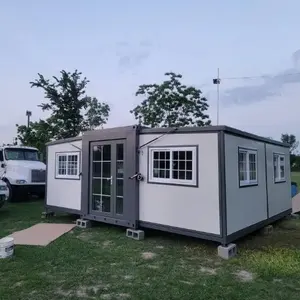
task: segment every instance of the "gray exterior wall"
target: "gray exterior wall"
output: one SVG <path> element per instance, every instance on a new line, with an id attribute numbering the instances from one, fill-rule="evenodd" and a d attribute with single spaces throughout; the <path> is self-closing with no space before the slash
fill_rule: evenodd
<path id="1" fill-rule="evenodd" d="M 257 141 L 228 134 L 225 134 L 225 165 L 226 187 L 226 206 L 227 228 L 227 236 L 238 231 L 267 219 L 267 200 L 266 183 L 265 160 L 264 142 Z M 248 148 L 257 150 L 258 181 L 258 185 L 255 186 L 239 187 L 238 164 L 238 147 Z"/>
<path id="2" fill-rule="evenodd" d="M 292 208 L 291 189 L 290 166 L 290 160 L 289 149 L 287 148 L 274 145 L 266 144 L 267 171 L 267 176 L 268 198 L 268 204 L 269 218 L 282 212 Z M 285 156 L 285 170 L 286 180 L 285 182 L 275 183 L 273 163 L 273 156 L 274 152 L 286 155 Z"/>
<path id="3" fill-rule="evenodd" d="M 166 226 L 179 229 L 185 229 L 215 235 L 221 235 L 220 224 L 219 187 L 218 132 L 212 132 L 194 133 L 188 134 L 178 132 L 166 135 L 156 140 L 161 135 L 157 134 L 141 134 L 139 140 L 140 147 L 150 142 L 149 146 L 144 147 L 140 150 L 139 161 L 139 170 L 146 179 L 139 183 L 139 221 L 145 222 L 162 226 Z M 187 146 L 197 146 L 197 171 L 198 183 L 196 187 L 178 185 L 174 184 L 153 183 L 148 181 L 149 171 L 149 148 L 162 147 L 169 149 L 173 147 L 184 147 Z"/>

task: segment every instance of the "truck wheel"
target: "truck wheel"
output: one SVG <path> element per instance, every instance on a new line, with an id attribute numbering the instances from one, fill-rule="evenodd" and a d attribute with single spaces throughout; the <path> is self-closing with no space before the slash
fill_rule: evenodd
<path id="1" fill-rule="evenodd" d="M 13 202 L 14 198 L 13 191 L 12 187 L 8 181 L 6 181 L 7 186 L 9 191 L 9 195 L 7 201 L 9 202 Z"/>

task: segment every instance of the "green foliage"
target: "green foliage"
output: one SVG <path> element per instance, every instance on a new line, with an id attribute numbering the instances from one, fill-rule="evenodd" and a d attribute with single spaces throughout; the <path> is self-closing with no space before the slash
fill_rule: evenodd
<path id="1" fill-rule="evenodd" d="M 99 103 L 97 99 L 86 96 L 84 92 L 89 81 L 85 77 L 81 79 L 82 74 L 76 70 L 72 74 L 63 70 L 60 78 L 53 76 L 54 81 L 52 83 L 42 75 L 38 73 L 38 78 L 34 82 L 30 82 L 31 87 L 36 87 L 44 90 L 45 98 L 49 100 L 47 103 L 43 103 L 39 105 L 43 111 L 51 111 L 51 125 L 53 126 L 53 130 L 56 134 L 53 138 L 58 139 L 78 136 L 82 132 L 90 128 L 94 128 L 105 124 L 107 121 L 110 109 L 107 103 Z M 85 119 L 83 111 L 87 114 Z M 96 114 L 104 114 L 100 116 Z"/>
<path id="2" fill-rule="evenodd" d="M 209 106 L 206 98 L 201 96 L 202 94 L 201 90 L 191 86 L 187 87 L 180 82 L 182 75 L 170 72 L 165 74 L 169 79 L 160 84 L 156 84 L 140 85 L 136 94 L 136 96 L 143 96 L 144 98 L 140 105 L 136 106 L 130 113 L 134 114 L 136 120 L 142 125 L 153 127 L 168 127 L 191 126 L 205 126 L 210 124 L 209 116 L 205 113 Z"/>
<path id="3" fill-rule="evenodd" d="M 86 95 L 85 89 L 89 81 L 85 78 L 81 78 L 82 74 L 76 70 L 72 73 L 62 70 L 60 78 L 53 76 L 53 81 L 45 79 L 43 75 L 38 74 L 38 79 L 30 83 L 32 87 L 41 88 L 44 92 L 45 97 L 48 101 L 38 106 L 44 111 L 50 111 L 50 117 L 45 120 L 41 120 L 37 122 L 31 122 L 29 127 L 22 125 L 17 125 L 17 130 L 18 138 L 23 145 L 33 146 L 39 149 L 45 155 L 45 143 L 54 140 L 78 136 L 82 131 L 91 130 L 103 126 L 107 122 L 110 112 L 110 108 L 108 104 L 99 102 L 96 97 L 92 98 Z"/>
<path id="4" fill-rule="evenodd" d="M 110 108 L 108 104 L 98 102 L 97 98 L 86 97 L 87 109 L 86 113 L 85 114 L 85 122 L 84 129 L 91 130 L 95 129 L 96 127 L 103 126 L 104 123 L 105 125 L 107 121 L 109 116 Z"/>
<path id="5" fill-rule="evenodd" d="M 17 127 L 17 137 L 21 144 L 31 146 L 37 148 L 43 156 L 44 160 L 46 157 L 46 146 L 45 144 L 50 141 L 55 134 L 54 134 L 52 126 L 48 122 L 43 120 L 39 120 L 38 122 L 31 122 L 29 127 L 28 127 L 24 125 L 16 125 Z"/>
<path id="6" fill-rule="evenodd" d="M 282 134 L 281 137 L 281 141 L 285 143 L 290 145 L 290 153 L 294 153 L 297 150 L 299 143 L 296 138 L 295 135 L 291 134 L 289 134 L 285 133 L 287 134 Z"/>

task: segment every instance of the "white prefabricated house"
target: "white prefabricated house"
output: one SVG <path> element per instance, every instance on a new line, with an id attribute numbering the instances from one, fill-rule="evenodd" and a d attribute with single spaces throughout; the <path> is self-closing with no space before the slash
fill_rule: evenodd
<path id="1" fill-rule="evenodd" d="M 289 149 L 288 145 L 225 126 L 190 127 L 180 128 L 161 128 L 151 129 L 138 126 L 128 126 L 87 132 L 80 137 L 51 142 L 47 146 L 47 165 L 46 210 L 79 214 L 83 219 L 115 224 L 133 229 L 142 228 L 151 228 L 216 241 L 225 245 L 243 236 L 290 214 L 292 209 Z"/>

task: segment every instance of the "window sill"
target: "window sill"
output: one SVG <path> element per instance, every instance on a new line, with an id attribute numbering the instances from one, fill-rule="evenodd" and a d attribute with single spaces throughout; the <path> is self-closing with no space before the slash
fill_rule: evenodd
<path id="1" fill-rule="evenodd" d="M 239 186 L 239 188 L 254 187 L 258 186 L 258 182 L 248 183 L 241 183 L 240 181 Z"/>
<path id="2" fill-rule="evenodd" d="M 147 181 L 147 183 L 152 184 L 165 185 L 174 186 L 178 186 L 189 187 L 193 188 L 198 187 L 198 183 L 197 182 L 187 183 L 186 183 L 182 181 L 177 181 L 179 182 L 173 181 L 163 181 L 150 179 L 150 180 Z"/>
<path id="3" fill-rule="evenodd" d="M 286 183 L 286 179 L 282 179 L 280 180 L 274 180 L 274 183 L 277 184 L 282 183 Z"/>
<path id="4" fill-rule="evenodd" d="M 73 176 L 61 176 L 57 175 L 56 174 L 55 179 L 64 180 L 80 180 L 80 176 L 79 175 Z"/>

